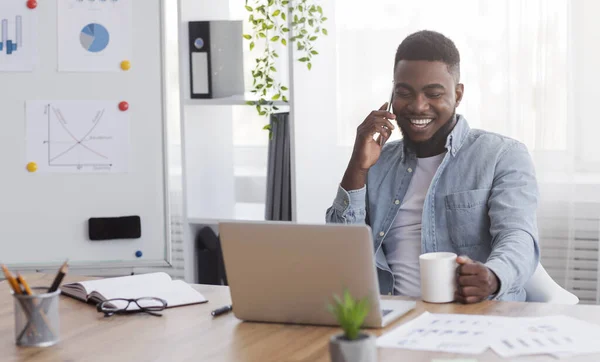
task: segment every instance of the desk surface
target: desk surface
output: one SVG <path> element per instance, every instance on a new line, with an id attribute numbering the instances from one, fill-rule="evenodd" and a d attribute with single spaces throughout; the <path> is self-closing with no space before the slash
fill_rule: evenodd
<path id="1" fill-rule="evenodd" d="M 113 360 L 126 361 L 233 361 L 240 362 L 253 361 L 268 362 L 297 361 L 329 361 L 328 342 L 330 336 L 340 332 L 338 328 L 241 322 L 230 313 L 213 319 L 209 311 L 231 302 L 228 287 L 221 286 L 193 285 L 208 299 L 208 303 L 168 309 L 159 317 L 142 314 L 105 318 L 92 306 L 64 296 L 60 296 L 61 343 L 49 348 L 29 348 L 17 347 L 14 343 L 13 301 L 6 282 L 0 282 L 0 361 L 101 361 Z M 369 331 L 379 335 L 403 322 L 414 318 L 424 311 L 439 313 L 455 313 L 512 316 L 539 316 L 555 314 L 563 314 L 600 324 L 600 306 L 565 306 L 531 303 L 497 302 L 485 302 L 474 305 L 433 305 L 419 302 L 416 309 L 385 329 Z M 461 355 L 443 353 L 421 352 L 396 349 L 379 349 L 379 361 L 430 361 L 434 358 L 457 358 Z M 48 286 L 53 276 L 38 274 L 27 276 L 29 283 L 35 286 Z M 479 361 L 507 361 L 490 351 L 478 356 L 466 356 Z M 600 361 L 600 355 L 588 355 L 560 361 Z M 556 361 L 553 357 L 540 356 L 520 359 L 510 359 L 510 361 Z M 82 277 L 68 276 L 66 282 L 88 279 Z"/>

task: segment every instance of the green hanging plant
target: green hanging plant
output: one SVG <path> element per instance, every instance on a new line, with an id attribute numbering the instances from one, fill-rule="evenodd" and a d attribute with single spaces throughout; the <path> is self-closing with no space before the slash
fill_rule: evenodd
<path id="1" fill-rule="evenodd" d="M 320 53 L 314 48 L 319 36 L 328 34 L 327 29 L 322 26 L 327 20 L 323 13 L 322 7 L 316 4 L 316 0 L 246 0 L 246 9 L 249 15 L 248 19 L 252 26 L 252 33 L 242 35 L 248 42 L 250 52 L 261 42 L 265 43 L 264 51 L 256 57 L 256 64 L 252 72 L 253 82 L 251 92 L 258 98 L 245 103 L 255 107 L 259 115 L 269 118 L 271 114 L 280 109 L 275 105 L 276 101 L 288 102 L 288 87 L 280 82 L 275 82 L 275 75 L 277 71 L 274 60 L 280 56 L 271 45 L 279 43 L 286 47 L 290 43 L 295 43 L 296 49 L 300 55 L 296 61 L 305 63 L 308 69 L 312 68 L 312 58 Z M 270 124 L 263 128 L 270 131 Z"/>

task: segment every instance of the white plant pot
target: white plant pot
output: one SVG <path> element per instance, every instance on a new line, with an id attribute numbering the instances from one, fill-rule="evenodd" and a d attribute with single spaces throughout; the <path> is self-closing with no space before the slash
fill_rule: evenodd
<path id="1" fill-rule="evenodd" d="M 329 343 L 329 347 L 331 362 L 377 362 L 377 354 L 376 339 L 373 335 L 361 333 L 357 339 L 351 341 L 344 338 L 343 334 L 340 334 L 332 336 Z"/>

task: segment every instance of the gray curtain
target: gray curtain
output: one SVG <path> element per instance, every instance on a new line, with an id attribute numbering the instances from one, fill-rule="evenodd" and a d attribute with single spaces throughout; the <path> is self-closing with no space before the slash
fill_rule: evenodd
<path id="1" fill-rule="evenodd" d="M 290 142 L 289 121 L 289 112 L 272 114 L 270 120 L 272 136 L 269 142 L 266 200 L 265 215 L 265 220 L 292 221 L 291 204 Z"/>

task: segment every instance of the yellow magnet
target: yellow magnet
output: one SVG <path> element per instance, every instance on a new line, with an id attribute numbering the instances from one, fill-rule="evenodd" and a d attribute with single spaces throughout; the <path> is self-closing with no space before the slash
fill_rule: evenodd
<path id="1" fill-rule="evenodd" d="M 121 62 L 121 69 L 126 71 L 130 69 L 131 67 L 131 62 L 127 60 L 125 60 Z"/>
<path id="2" fill-rule="evenodd" d="M 37 164 L 34 162 L 29 162 L 26 167 L 29 172 L 33 172 L 37 171 Z"/>

